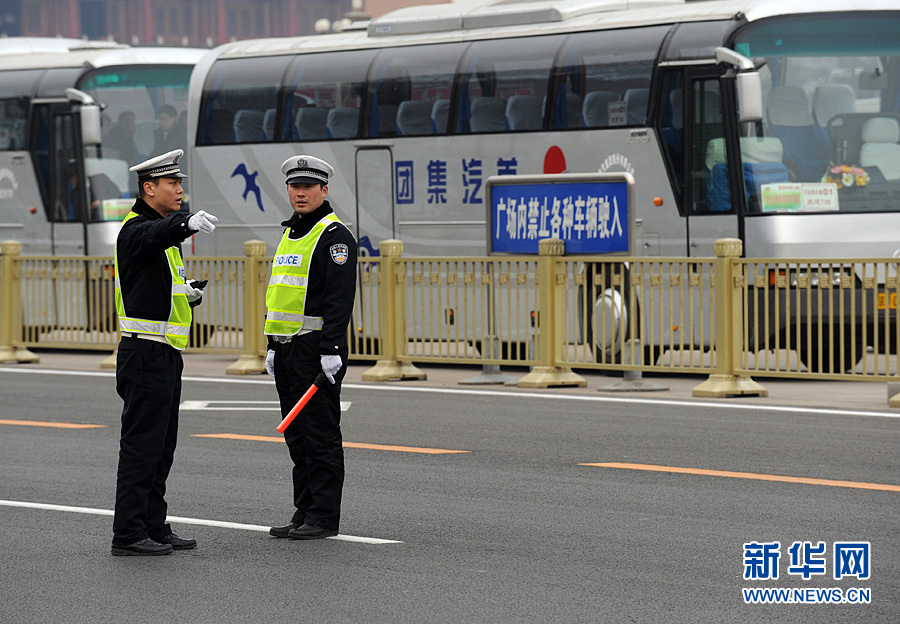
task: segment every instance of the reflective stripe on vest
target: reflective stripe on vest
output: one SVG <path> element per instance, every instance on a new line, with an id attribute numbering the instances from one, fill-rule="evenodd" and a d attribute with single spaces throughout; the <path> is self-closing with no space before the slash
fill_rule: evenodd
<path id="1" fill-rule="evenodd" d="M 273 261 L 272 273 L 266 292 L 266 303 L 267 311 L 264 334 L 278 336 L 294 336 L 302 330 L 321 330 L 325 321 L 320 317 L 311 317 L 304 314 L 310 262 L 319 240 L 326 228 L 333 223 L 340 223 L 339 219 L 332 213 L 319 220 L 306 235 L 297 240 L 290 240 L 290 228 L 286 228 Z"/>
<path id="2" fill-rule="evenodd" d="M 187 300 L 183 261 L 176 247 L 171 247 L 165 250 L 172 278 L 170 295 L 171 301 L 169 318 L 165 321 L 139 318 L 129 316 L 125 307 L 125 300 L 121 291 L 117 247 L 114 251 L 114 257 L 116 278 L 115 283 L 115 296 L 120 332 L 130 332 L 156 335 L 164 337 L 169 344 L 179 350 L 185 349 L 188 343 L 192 312 Z M 123 225 L 132 218 L 139 216 L 134 212 L 130 212 L 123 221 Z"/>

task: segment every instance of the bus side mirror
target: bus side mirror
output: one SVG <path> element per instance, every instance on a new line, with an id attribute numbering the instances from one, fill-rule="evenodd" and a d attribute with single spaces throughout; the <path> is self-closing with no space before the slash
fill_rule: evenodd
<path id="1" fill-rule="evenodd" d="M 737 103 L 739 123 L 762 121 L 763 117 L 763 106 L 761 78 L 752 60 L 733 50 L 723 47 L 716 47 L 715 52 L 717 63 L 730 65 L 735 68 Z"/>
<path id="2" fill-rule="evenodd" d="M 85 105 L 80 107 L 81 127 L 82 142 L 86 145 L 100 145 L 102 141 L 101 126 L 101 118 L 100 107 L 96 105 Z"/>
<path id="3" fill-rule="evenodd" d="M 755 71 L 751 71 L 736 74 L 736 83 L 737 103 L 739 122 L 741 123 L 762 121 L 763 117 L 763 108 L 761 79 L 759 73 Z"/>
<path id="4" fill-rule="evenodd" d="M 67 98 L 72 104 L 77 105 L 80 116 L 81 126 L 82 141 L 84 145 L 100 145 L 102 141 L 101 126 L 101 106 L 88 94 L 75 88 L 66 88 L 65 93 Z"/>

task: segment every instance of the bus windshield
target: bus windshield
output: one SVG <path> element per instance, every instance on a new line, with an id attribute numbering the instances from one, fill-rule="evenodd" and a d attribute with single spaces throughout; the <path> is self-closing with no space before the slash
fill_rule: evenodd
<path id="1" fill-rule="evenodd" d="M 117 66 L 98 69 L 88 73 L 79 81 L 78 88 L 89 94 L 105 107 L 101 116 L 102 142 L 100 146 L 87 146 L 85 157 L 85 172 L 90 186 L 91 202 L 90 221 L 120 221 L 132 206 L 137 187 L 137 177 L 128 171 L 129 167 L 150 157 L 176 149 L 187 149 L 185 122 L 191 66 L 164 66 L 142 67 Z M 187 170 L 187 158 L 182 160 L 182 171 Z"/>
<path id="2" fill-rule="evenodd" d="M 733 49 L 760 64 L 766 113 L 763 122 L 743 124 L 740 141 L 749 212 L 761 213 L 848 211 L 900 211 L 900 36 L 900 18 L 895 14 L 868 14 L 859 17 L 850 12 L 838 14 L 798 15 L 756 22 L 737 32 Z M 708 164 L 715 177 L 716 157 L 716 145 L 707 151 Z"/>

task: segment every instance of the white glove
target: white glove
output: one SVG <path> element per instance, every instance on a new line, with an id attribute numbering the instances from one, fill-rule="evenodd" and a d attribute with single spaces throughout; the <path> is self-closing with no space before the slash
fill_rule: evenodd
<path id="1" fill-rule="evenodd" d="M 265 365 L 267 373 L 274 379 L 274 366 L 275 350 L 268 350 L 265 361 Z"/>
<path id="2" fill-rule="evenodd" d="M 192 303 L 200 299 L 204 294 L 204 290 L 200 288 L 196 288 L 193 284 L 198 283 L 195 281 L 190 281 L 185 284 L 185 291 L 188 303 Z"/>
<path id="3" fill-rule="evenodd" d="M 335 383 L 334 375 L 341 369 L 342 363 L 340 356 L 334 355 L 321 355 L 321 364 L 324 374 L 331 384 Z"/>
<path id="4" fill-rule="evenodd" d="M 193 230 L 209 233 L 215 229 L 214 223 L 218 222 L 218 218 L 213 215 L 202 210 L 199 211 L 199 212 L 191 216 L 188 221 L 188 227 Z"/>

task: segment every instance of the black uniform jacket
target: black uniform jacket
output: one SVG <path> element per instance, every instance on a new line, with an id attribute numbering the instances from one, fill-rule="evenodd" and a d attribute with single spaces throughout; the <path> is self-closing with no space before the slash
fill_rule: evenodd
<path id="1" fill-rule="evenodd" d="M 324 324 L 321 334 L 319 351 L 321 355 L 339 355 L 346 346 L 347 328 L 352 316 L 356 285 L 356 275 L 358 250 L 356 241 L 349 229 L 341 223 L 333 223 L 328 226 L 322 234 L 311 259 L 307 284 L 304 315 L 324 318 Z M 296 213 L 280 224 L 290 229 L 289 239 L 295 240 L 305 236 L 320 219 L 334 212 L 327 200 L 318 209 L 302 218 Z M 273 344 L 270 337 L 269 349 Z"/>
<path id="2" fill-rule="evenodd" d="M 130 317 L 150 320 L 167 321 L 170 315 L 172 298 L 171 293 L 172 281 L 171 272 L 165 250 L 170 247 L 177 247 L 180 255 L 180 243 L 196 232 L 187 226 L 191 213 L 175 213 L 164 218 L 139 197 L 131 210 L 139 215 L 125 222 L 118 235 L 116 247 L 120 285 L 126 314 Z"/>

